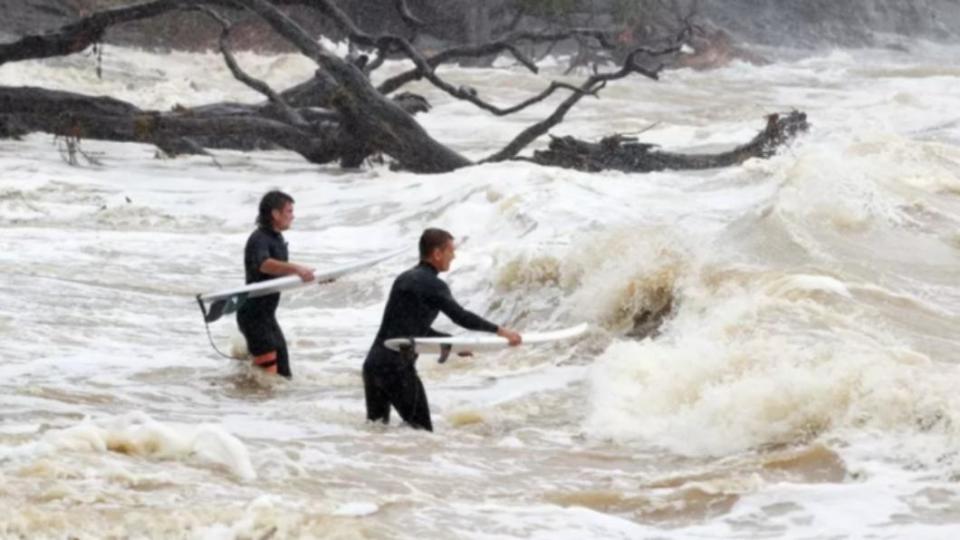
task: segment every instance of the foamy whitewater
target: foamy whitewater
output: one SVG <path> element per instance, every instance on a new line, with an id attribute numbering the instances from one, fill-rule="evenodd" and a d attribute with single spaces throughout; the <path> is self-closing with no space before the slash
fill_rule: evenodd
<path id="1" fill-rule="evenodd" d="M 813 129 L 770 160 L 702 172 L 588 174 L 518 162 L 486 165 L 431 177 L 391 171 L 382 164 L 354 171 L 315 166 L 286 151 L 158 159 L 152 146 L 83 141 L 82 148 L 101 163 L 68 166 L 50 135 L 0 142 L 0 404 L 0 538 L 274 538 L 870 538 L 953 539 L 960 519 L 960 49 L 918 44 L 909 53 L 877 50 L 838 51 L 761 66 L 738 64 L 711 72 L 669 71 L 659 83 L 636 77 L 611 84 L 598 99 L 585 99 L 554 132 L 587 138 L 645 130 L 642 139 L 676 151 L 720 151 L 749 140 L 762 126 L 764 114 L 797 108 L 808 113 Z M 391 278 L 415 262 L 415 240 L 426 225 L 451 229 L 461 245 L 447 281 L 465 306 L 522 332 L 591 322 L 591 332 L 577 341 L 418 364 L 434 414 L 435 434 L 365 424 L 360 367 L 379 322 Z M 242 252 L 261 194 L 277 186 L 296 197 L 296 221 L 287 234 L 292 260 L 322 268 L 409 246 L 410 254 L 332 283 L 285 294 L 279 314 L 292 352 L 293 381 L 270 380 L 211 350 L 193 295 L 243 283 Z M 90 55 L 0 67 L 1 84 L 42 86 L 113 96 L 156 110 L 223 100 L 260 101 L 258 96 L 234 80 L 216 54 L 159 54 L 107 46 L 102 81 Z M 557 100 L 499 119 L 423 86 L 416 86 L 436 107 L 418 119 L 437 139 L 473 158 L 485 157 L 552 110 Z M 502 105 L 517 103 L 559 76 L 560 64 L 536 76 L 503 61 L 501 70 L 444 68 L 442 75 Z M 314 68 L 304 57 L 240 55 L 241 64 L 279 89 L 307 79 Z M 672 298 L 674 308 L 654 340 L 627 337 L 635 316 Z M 231 317 L 211 325 L 217 347 L 242 357 L 243 343 Z"/>

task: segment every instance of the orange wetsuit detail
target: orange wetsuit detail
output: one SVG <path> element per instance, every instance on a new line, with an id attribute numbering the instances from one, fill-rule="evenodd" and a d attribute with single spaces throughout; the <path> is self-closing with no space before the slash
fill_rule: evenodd
<path id="1" fill-rule="evenodd" d="M 270 351 L 270 352 L 253 357 L 253 363 L 269 373 L 276 374 L 277 372 L 277 351 Z"/>

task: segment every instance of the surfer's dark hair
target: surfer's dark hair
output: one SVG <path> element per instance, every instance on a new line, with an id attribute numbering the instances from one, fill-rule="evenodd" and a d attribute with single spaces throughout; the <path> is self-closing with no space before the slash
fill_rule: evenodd
<path id="1" fill-rule="evenodd" d="M 256 220 L 256 224 L 261 228 L 268 229 L 272 229 L 272 210 L 282 210 L 287 203 L 294 203 L 294 199 L 290 195 L 278 190 L 273 190 L 266 193 L 261 199 Z"/>
<path id="2" fill-rule="evenodd" d="M 435 249 L 442 249 L 447 242 L 453 240 L 453 235 L 446 230 L 435 228 L 428 228 L 423 231 L 419 241 L 419 252 L 421 260 L 428 259 Z"/>

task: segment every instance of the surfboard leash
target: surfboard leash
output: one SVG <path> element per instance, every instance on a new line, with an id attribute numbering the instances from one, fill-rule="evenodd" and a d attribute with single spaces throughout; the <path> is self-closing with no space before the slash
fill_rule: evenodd
<path id="1" fill-rule="evenodd" d="M 196 297 L 198 304 L 202 313 L 206 332 L 209 342 L 214 351 L 222 357 L 227 359 L 234 360 L 234 357 L 224 354 L 216 345 L 212 337 L 212 334 L 209 327 L 208 316 L 207 311 L 199 293 Z"/>

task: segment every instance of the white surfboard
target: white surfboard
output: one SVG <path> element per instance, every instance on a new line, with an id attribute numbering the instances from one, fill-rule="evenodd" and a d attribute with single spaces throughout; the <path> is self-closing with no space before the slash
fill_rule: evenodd
<path id="1" fill-rule="evenodd" d="M 385 340 L 384 344 L 388 349 L 399 351 L 401 347 L 413 345 L 415 352 L 419 354 L 442 353 L 448 348 L 452 353 L 468 351 L 472 352 L 497 350 L 509 347 L 508 339 L 491 334 L 483 335 L 440 337 L 393 338 Z M 532 345 L 574 338 L 584 333 L 588 328 L 587 322 L 572 327 L 550 331 L 522 333 L 522 345 Z"/>
<path id="2" fill-rule="evenodd" d="M 365 269 L 378 263 L 397 256 L 410 250 L 404 249 L 375 257 L 314 272 L 314 281 L 304 282 L 298 275 L 290 275 L 233 288 L 197 295 L 197 299 L 207 323 L 215 321 L 223 315 L 234 312 L 248 299 L 306 286 L 312 284 L 325 283 L 345 275 Z"/>

